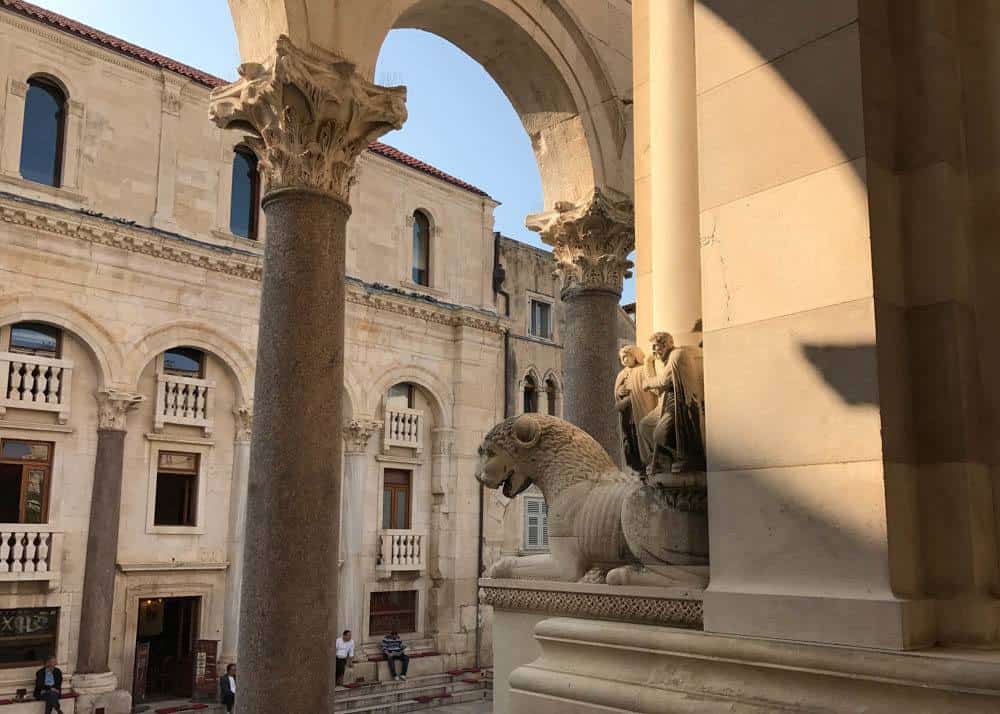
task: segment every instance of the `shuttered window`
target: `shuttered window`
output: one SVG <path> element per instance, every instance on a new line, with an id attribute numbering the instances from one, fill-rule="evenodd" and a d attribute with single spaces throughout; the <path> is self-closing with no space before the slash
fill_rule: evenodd
<path id="1" fill-rule="evenodd" d="M 543 550 L 548 548 L 547 505 L 543 498 L 533 497 L 525 497 L 524 502 L 525 525 L 524 544 L 524 549 Z"/>

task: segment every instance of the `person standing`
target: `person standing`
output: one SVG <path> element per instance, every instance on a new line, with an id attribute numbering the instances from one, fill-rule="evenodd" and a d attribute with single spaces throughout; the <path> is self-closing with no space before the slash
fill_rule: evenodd
<path id="1" fill-rule="evenodd" d="M 226 669 L 226 674 L 220 678 L 220 695 L 227 712 L 232 712 L 235 704 L 236 688 L 236 664 L 229 664 Z"/>
<path id="2" fill-rule="evenodd" d="M 343 635 L 336 640 L 336 685 L 342 685 L 345 672 L 348 665 L 353 659 L 354 655 L 355 644 L 352 639 L 352 634 L 350 630 L 344 630 Z"/>
<path id="3" fill-rule="evenodd" d="M 62 714 L 60 699 L 62 683 L 62 672 L 56 665 L 56 657 L 49 657 L 43 667 L 36 672 L 33 696 L 37 700 L 44 701 L 45 705 L 44 714 L 50 714 L 54 711 Z"/>
<path id="4" fill-rule="evenodd" d="M 406 646 L 402 641 L 397 632 L 394 630 L 383 637 L 382 644 L 383 653 L 386 657 L 388 666 L 390 673 L 394 680 L 406 680 L 408 667 L 409 658 L 405 653 Z M 397 674 L 395 663 L 397 659 L 401 664 L 401 672 Z"/>

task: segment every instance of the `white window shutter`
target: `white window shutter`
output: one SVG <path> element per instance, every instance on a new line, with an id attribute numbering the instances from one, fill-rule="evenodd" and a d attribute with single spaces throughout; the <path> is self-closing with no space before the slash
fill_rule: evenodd
<path id="1" fill-rule="evenodd" d="M 544 535 L 542 529 L 541 515 L 543 503 L 538 499 L 528 497 L 525 501 L 525 548 L 538 548 L 542 546 Z"/>

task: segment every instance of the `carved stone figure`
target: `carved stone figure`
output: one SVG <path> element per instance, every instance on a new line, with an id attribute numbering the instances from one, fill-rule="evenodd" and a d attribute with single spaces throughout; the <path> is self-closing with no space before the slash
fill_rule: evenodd
<path id="1" fill-rule="evenodd" d="M 673 338 L 668 332 L 656 332 L 651 337 L 652 354 L 645 361 L 645 389 L 658 396 L 658 405 L 639 422 L 638 431 L 641 457 L 649 475 L 661 472 L 701 472 L 705 470 L 703 353 L 700 347 L 675 347 Z M 662 368 L 657 368 L 657 360 L 662 364 Z"/>
<path id="2" fill-rule="evenodd" d="M 704 586 L 707 576 L 708 538 L 704 474 L 667 475 L 657 483 L 645 484 L 637 476 L 619 471 L 606 451 L 585 431 L 559 418 L 536 414 L 527 414 L 502 421 L 487 434 L 479 450 L 480 461 L 476 476 L 481 483 L 512 498 L 534 484 L 542 491 L 548 506 L 549 554 L 503 558 L 487 570 L 487 577 L 599 582 L 615 585 L 669 585 Z"/>
<path id="3" fill-rule="evenodd" d="M 657 406 L 656 396 L 645 389 L 645 381 L 646 371 L 644 365 L 645 355 L 637 345 L 626 345 L 619 350 L 619 357 L 623 368 L 616 377 L 614 388 L 614 397 L 616 409 L 619 413 L 623 447 L 626 464 L 636 471 L 644 473 L 646 465 L 642 458 L 639 444 L 638 427 L 643 418 Z"/>

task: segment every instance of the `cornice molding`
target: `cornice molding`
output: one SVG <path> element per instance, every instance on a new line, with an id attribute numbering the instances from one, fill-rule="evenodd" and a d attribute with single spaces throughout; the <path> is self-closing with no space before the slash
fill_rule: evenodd
<path id="1" fill-rule="evenodd" d="M 264 259 L 257 255 L 224 254 L 207 246 L 194 245 L 193 240 L 158 234 L 148 229 L 122 224 L 96 216 L 90 216 L 56 206 L 41 206 L 29 201 L 22 202 L 0 197 L 0 225 L 8 224 L 162 259 L 251 281 L 261 281 Z M 347 303 L 362 307 L 401 315 L 452 328 L 469 328 L 500 335 L 508 331 L 510 322 L 505 318 L 459 306 L 429 302 L 424 296 L 384 292 L 369 287 L 363 282 L 353 279 L 348 282 Z"/>

